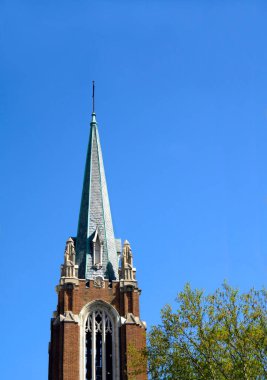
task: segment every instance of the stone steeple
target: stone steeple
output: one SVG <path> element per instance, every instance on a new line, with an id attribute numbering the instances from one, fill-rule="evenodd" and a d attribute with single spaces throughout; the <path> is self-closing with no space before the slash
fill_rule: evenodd
<path id="1" fill-rule="evenodd" d="M 79 219 L 76 246 L 76 263 L 79 267 L 79 278 L 84 279 L 92 279 L 97 276 L 101 276 L 105 279 L 113 280 L 118 279 L 118 255 L 120 250 L 116 247 L 121 245 L 115 241 L 106 180 L 96 117 L 96 115 L 93 111 L 90 126 L 90 135 L 84 177 Z"/>
<path id="2" fill-rule="evenodd" d="M 146 324 L 141 320 L 139 302 L 140 290 L 135 276 L 136 272 L 133 263 L 133 255 L 129 242 L 125 240 L 121 260 L 121 266 L 118 270 L 118 256 L 121 252 L 121 243 L 114 238 L 111 214 L 96 117 L 93 107 L 89 142 L 85 170 L 77 237 L 70 237 L 66 243 L 64 255 L 64 263 L 61 267 L 61 278 L 56 288 L 58 295 L 57 308 L 51 320 L 51 339 L 49 345 L 49 380 L 129 380 L 136 372 L 135 380 L 147 380 L 147 370 L 146 362 L 142 360 L 138 364 L 134 358 L 132 349 L 139 351 L 144 349 L 146 345 Z"/>

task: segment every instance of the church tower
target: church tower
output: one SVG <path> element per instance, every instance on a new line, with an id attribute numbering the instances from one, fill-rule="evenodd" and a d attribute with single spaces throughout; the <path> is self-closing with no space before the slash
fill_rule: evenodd
<path id="1" fill-rule="evenodd" d="M 139 304 L 139 296 L 141 292 L 136 281 L 136 271 L 133 265 L 133 256 L 129 242 L 125 240 L 123 247 L 119 238 L 115 240 L 109 201 L 96 115 L 93 108 L 92 118 L 90 125 L 90 135 L 86 161 L 78 227 L 77 237 L 71 237 L 67 240 L 64 255 L 64 263 L 61 267 L 61 275 L 59 283 L 56 288 L 58 296 L 58 305 L 51 321 L 51 339 L 49 345 L 49 380 L 147 380 L 146 368 L 134 377 L 130 376 L 135 369 L 130 358 L 131 350 L 139 350 L 145 347 L 145 336 L 146 324 L 140 319 Z"/>

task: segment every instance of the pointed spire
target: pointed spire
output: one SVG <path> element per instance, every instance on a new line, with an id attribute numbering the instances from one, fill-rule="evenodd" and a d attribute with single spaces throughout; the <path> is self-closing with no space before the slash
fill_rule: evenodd
<path id="1" fill-rule="evenodd" d="M 95 113 L 93 111 L 90 126 L 90 135 L 85 169 L 83 187 L 78 228 L 76 246 L 76 262 L 79 266 L 79 278 L 93 279 L 96 276 L 100 275 L 111 280 L 118 278 L 118 262 L 116 246 L 113 229 L 108 193 L 103 162 L 102 153 Z M 96 235 L 96 231 L 99 242 L 94 244 L 93 239 Z"/>

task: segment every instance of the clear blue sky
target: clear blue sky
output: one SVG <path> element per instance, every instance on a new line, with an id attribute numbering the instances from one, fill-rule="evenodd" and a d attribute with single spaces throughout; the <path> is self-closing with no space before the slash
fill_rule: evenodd
<path id="1" fill-rule="evenodd" d="M 160 309 L 167 302 L 173 301 L 186 282 L 211 292 L 225 280 L 244 291 L 253 286 L 260 288 L 267 283 L 267 50 L 267 1 L 162 1 L 2 0 L 0 4 L 1 32 L 0 46 L 1 198 L 1 326 L 0 371 L 2 380 L 47 380 L 49 325 L 52 312 L 56 307 L 55 285 L 58 281 L 66 239 L 76 233 L 91 109 L 91 80 L 96 80 L 96 107 L 116 236 L 131 241 L 139 283 L 142 289 L 141 304 L 142 317 L 150 325 L 158 322 Z"/>

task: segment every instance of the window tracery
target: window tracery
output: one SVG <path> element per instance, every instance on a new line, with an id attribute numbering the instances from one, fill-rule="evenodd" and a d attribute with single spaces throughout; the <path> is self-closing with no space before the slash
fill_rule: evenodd
<path id="1" fill-rule="evenodd" d="M 85 365 L 86 369 L 86 380 L 113 380 L 113 359 L 114 351 L 113 347 L 114 337 L 114 328 L 112 320 L 106 310 L 96 309 L 89 313 L 85 325 L 85 342 L 86 348 L 85 352 L 86 356 L 86 361 Z"/>

